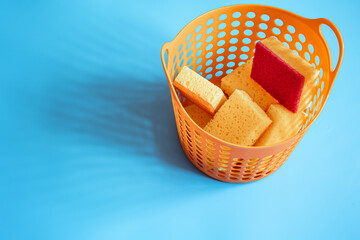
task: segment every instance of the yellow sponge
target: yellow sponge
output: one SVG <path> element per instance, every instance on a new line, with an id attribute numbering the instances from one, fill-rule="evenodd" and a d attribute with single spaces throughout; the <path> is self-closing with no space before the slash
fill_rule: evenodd
<path id="1" fill-rule="evenodd" d="M 235 90 L 226 102 L 223 104 L 210 122 L 205 126 L 204 130 L 216 137 L 231 143 L 248 146 L 252 146 L 261 135 L 268 127 L 272 121 L 266 114 L 250 97 L 245 91 L 239 90 Z"/>
<path id="2" fill-rule="evenodd" d="M 307 115 L 302 112 L 293 113 L 286 108 L 280 104 L 272 104 L 267 111 L 268 115 L 273 122 L 256 143 L 255 146 L 266 146 L 274 144 L 279 143 L 295 135 L 300 129 Z"/>
<path id="3" fill-rule="evenodd" d="M 196 105 L 194 104 L 192 104 L 185 107 L 185 109 L 188 114 L 199 127 L 204 128 L 209 121 L 211 120 L 212 116 L 208 113 L 203 110 Z"/>
<path id="4" fill-rule="evenodd" d="M 265 111 L 267 110 L 271 103 L 277 103 L 277 100 L 274 98 L 256 82 L 250 77 L 253 63 L 253 59 L 250 59 L 244 64 L 240 66 L 230 73 L 221 79 L 221 87 L 224 91 L 224 92 L 230 96 L 234 91 L 236 89 L 243 90 L 248 93 L 251 98 Z"/>
<path id="5" fill-rule="evenodd" d="M 175 87 L 179 89 L 185 97 L 198 106 L 211 114 L 213 114 L 223 103 L 226 99 L 225 95 L 220 88 L 215 85 L 192 70 L 185 66 L 184 66 L 177 77 L 173 83 Z"/>

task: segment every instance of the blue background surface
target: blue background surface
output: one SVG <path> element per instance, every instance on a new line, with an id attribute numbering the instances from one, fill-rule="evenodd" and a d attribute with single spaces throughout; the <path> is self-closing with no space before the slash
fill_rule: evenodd
<path id="1" fill-rule="evenodd" d="M 160 50 L 163 43 L 172 40 L 185 25 L 200 14 L 225 5 L 247 3 L 242 1 L 160 1 L 62 0 L 0 1 L 0 239 L 272 239 L 360 239 L 360 165 L 358 149 L 359 125 L 359 32 L 358 3 L 349 1 L 304 1 L 297 3 L 290 1 L 258 1 L 256 2 L 283 8 L 309 18 L 327 17 L 338 26 L 345 42 L 345 53 L 343 63 L 325 108 L 288 160 L 276 173 L 262 180 L 248 184 L 229 184 L 216 181 L 205 176 L 188 161 L 179 143 L 166 78 L 161 65 Z M 329 38 L 330 46 L 336 46 L 336 40 Z"/>

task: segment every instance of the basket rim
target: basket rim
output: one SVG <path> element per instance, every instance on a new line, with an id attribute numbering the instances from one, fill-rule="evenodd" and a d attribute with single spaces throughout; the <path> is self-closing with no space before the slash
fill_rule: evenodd
<path id="1" fill-rule="evenodd" d="M 171 45 L 173 42 L 191 23 L 204 16 L 210 13 L 215 12 L 219 10 L 230 8 L 238 6 L 239 7 L 263 7 L 276 10 L 279 11 L 281 11 L 285 13 L 299 18 L 302 20 L 308 21 L 311 20 L 316 20 L 319 18 L 307 18 L 287 10 L 280 8 L 268 5 L 260 4 L 232 4 L 226 6 L 213 9 L 206 12 L 198 16 L 186 24 L 176 35 L 170 42 L 167 42 L 164 44 Z"/>
<path id="2" fill-rule="evenodd" d="M 248 150 L 267 149 L 277 148 L 292 144 L 301 134 L 305 134 L 318 117 L 322 111 L 326 103 L 331 90 L 332 86 L 337 74 L 338 69 L 331 71 L 331 56 L 329 47 L 323 36 L 320 31 L 318 34 L 325 44 L 326 49 L 329 55 L 330 59 L 329 58 L 330 63 L 329 80 L 332 80 L 332 83 L 329 87 L 328 94 L 324 97 L 324 102 L 317 113 L 318 114 L 313 115 L 311 123 L 308 123 L 304 129 L 299 131 L 292 137 L 277 143 L 265 146 L 248 146 L 231 143 L 227 141 L 221 139 L 207 132 L 197 125 L 185 110 L 183 106 L 178 98 L 172 96 L 176 96 L 176 91 L 170 79 L 171 79 L 167 70 L 167 63 L 165 63 L 164 54 L 172 44 L 177 37 L 183 33 L 188 26 L 198 19 L 210 13 L 215 12 L 229 8 L 235 7 L 261 7 L 268 8 L 269 10 L 273 9 L 277 11 L 280 11 L 298 18 L 305 23 L 311 28 L 311 26 L 306 22 L 319 20 L 324 18 L 307 18 L 299 15 L 290 11 L 280 8 L 267 5 L 259 4 L 233 4 L 222 7 L 213 9 L 202 14 L 195 18 L 185 25 L 175 37 L 169 42 L 164 43 L 161 50 L 161 58 L 163 67 L 166 75 L 172 98 L 175 98 L 176 103 L 181 106 L 182 110 L 188 117 L 197 128 L 197 130 L 203 133 L 208 136 L 210 136 L 218 141 L 227 145 L 235 148 L 239 148 Z M 341 64 L 342 60 L 342 55 L 341 51 L 344 46 L 339 46 L 339 59 L 337 63 L 337 68 L 339 68 Z M 341 37 L 341 43 L 343 44 Z M 325 20 L 330 21 L 326 19 Z"/>

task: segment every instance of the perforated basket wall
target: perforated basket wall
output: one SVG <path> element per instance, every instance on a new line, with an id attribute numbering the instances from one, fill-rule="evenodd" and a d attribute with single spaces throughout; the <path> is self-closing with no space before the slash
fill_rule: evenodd
<path id="1" fill-rule="evenodd" d="M 249 182 L 261 179 L 269 175 L 275 171 L 284 163 L 322 109 L 326 101 L 341 63 L 343 54 L 343 44 L 341 36 L 337 28 L 328 19 L 307 19 L 284 10 L 268 6 L 254 5 L 235 5 L 217 9 L 204 14 L 189 23 L 176 37 L 173 41 L 165 44 L 162 49 L 162 62 L 169 84 L 180 142 L 187 156 L 196 167 L 208 175 L 216 179 L 227 182 Z M 223 141 L 209 134 L 196 125 L 183 108 L 190 102 L 173 87 L 172 82 L 184 65 L 188 66 L 210 81 L 219 86 L 221 78 L 249 59 L 253 57 L 255 44 L 259 40 L 275 35 L 282 42 L 296 53 L 304 58 L 320 71 L 320 75 L 313 87 L 306 95 L 309 104 L 306 109 L 301 109 L 309 115 L 300 132 L 295 136 L 277 145 L 266 147 L 246 147 L 233 144 Z M 330 52 L 320 29 L 321 24 L 326 24 L 333 30 L 339 42 L 339 58 L 336 68 L 332 71 Z"/>

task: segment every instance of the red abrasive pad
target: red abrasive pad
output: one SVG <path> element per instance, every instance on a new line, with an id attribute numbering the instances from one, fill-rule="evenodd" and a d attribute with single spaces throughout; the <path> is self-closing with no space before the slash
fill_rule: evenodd
<path id="1" fill-rule="evenodd" d="M 304 76 L 303 76 L 290 66 L 283 60 L 275 54 L 263 44 L 259 41 L 256 45 L 251 76 L 254 80 L 260 84 L 264 89 L 276 99 L 284 106 L 291 111 L 295 113 L 297 112 L 298 107 L 302 91 L 304 84 Z"/>

